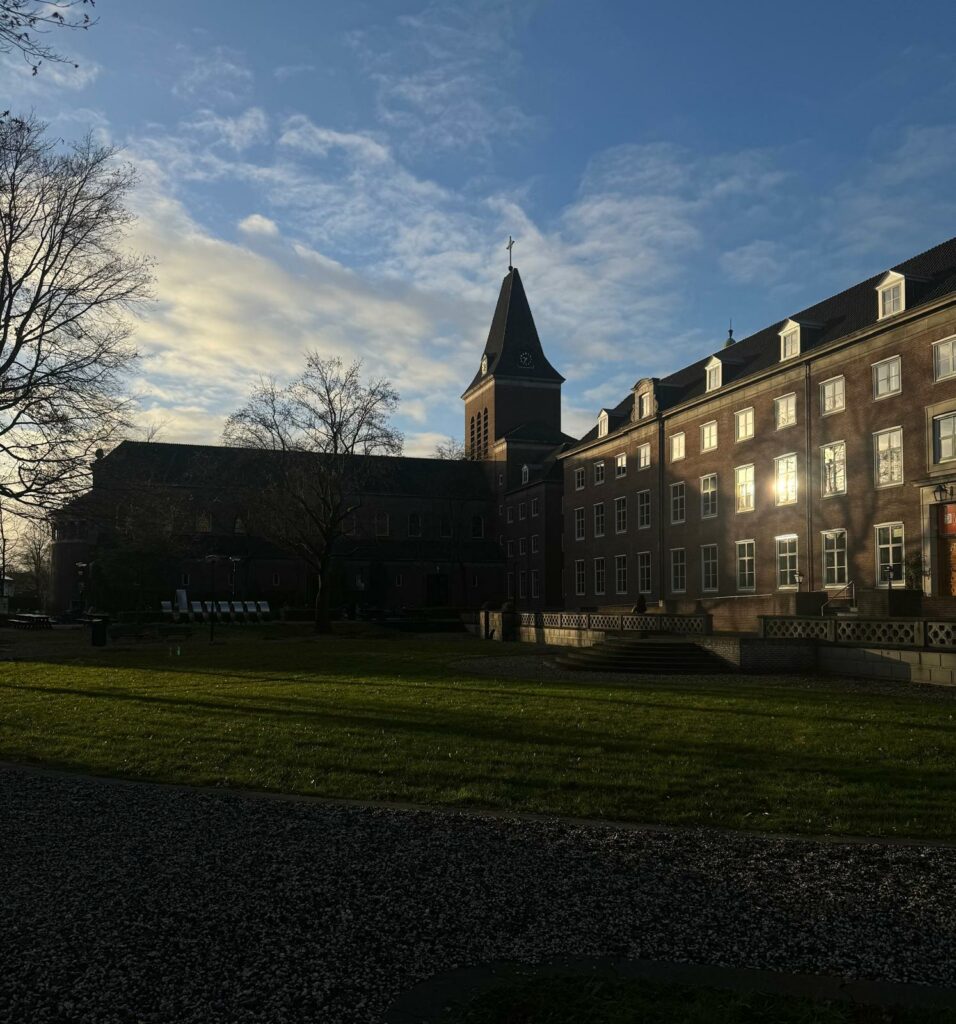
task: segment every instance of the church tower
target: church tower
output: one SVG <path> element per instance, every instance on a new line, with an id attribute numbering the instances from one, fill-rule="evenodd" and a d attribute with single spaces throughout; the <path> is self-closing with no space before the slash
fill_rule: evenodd
<path id="1" fill-rule="evenodd" d="M 476 375 L 462 396 L 465 406 L 465 447 L 469 458 L 493 459 L 496 442 L 519 430 L 522 439 L 553 443 L 561 437 L 561 386 L 564 379 L 545 358 L 518 269 L 510 268 L 502 284 L 488 337 Z"/>

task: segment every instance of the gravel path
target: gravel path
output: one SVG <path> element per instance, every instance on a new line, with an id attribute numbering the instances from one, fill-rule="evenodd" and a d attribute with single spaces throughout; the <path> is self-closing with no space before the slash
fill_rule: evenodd
<path id="1" fill-rule="evenodd" d="M 621 830 L 421 812 L 372 810 L 111 782 L 0 768 L 0 1022 L 246 1023 L 376 1021 L 399 992 L 435 972 L 496 959 L 531 961 L 562 955 L 635 957 L 956 985 L 956 848 L 826 844 L 701 832 Z"/>

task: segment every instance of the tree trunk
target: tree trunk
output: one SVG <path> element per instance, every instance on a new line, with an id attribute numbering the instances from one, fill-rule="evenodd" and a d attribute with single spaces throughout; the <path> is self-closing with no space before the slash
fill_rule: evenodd
<path id="1" fill-rule="evenodd" d="M 331 623 L 329 607 L 329 589 L 325 584 L 328 571 L 329 560 L 323 557 L 317 575 L 317 587 L 314 610 L 314 633 L 331 633 Z"/>

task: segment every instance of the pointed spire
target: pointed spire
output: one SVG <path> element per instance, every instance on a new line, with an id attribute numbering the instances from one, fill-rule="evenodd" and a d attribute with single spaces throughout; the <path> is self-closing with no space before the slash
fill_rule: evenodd
<path id="1" fill-rule="evenodd" d="M 732 320 L 731 318 L 728 330 L 728 336 L 724 344 L 725 349 L 730 347 L 735 344 L 735 340 L 733 336 L 733 331 Z"/>

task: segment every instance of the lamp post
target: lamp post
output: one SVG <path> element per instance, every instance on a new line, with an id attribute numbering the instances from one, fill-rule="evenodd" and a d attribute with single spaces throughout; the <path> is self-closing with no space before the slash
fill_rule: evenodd
<path id="1" fill-rule="evenodd" d="M 209 625 L 209 641 L 211 645 L 214 641 L 214 632 L 216 608 L 215 583 L 216 578 L 215 571 L 216 562 L 220 561 L 219 556 L 213 555 L 207 555 L 204 560 L 210 566 L 210 597 L 212 609 L 210 614 Z"/>
<path id="2" fill-rule="evenodd" d="M 793 573 L 793 581 L 797 586 L 799 591 L 801 587 L 804 577 L 803 573 L 798 570 Z"/>

